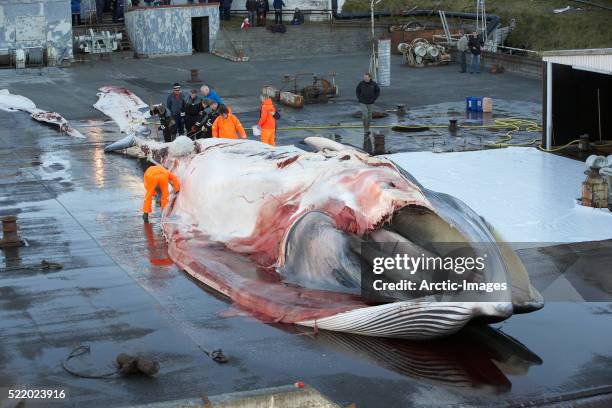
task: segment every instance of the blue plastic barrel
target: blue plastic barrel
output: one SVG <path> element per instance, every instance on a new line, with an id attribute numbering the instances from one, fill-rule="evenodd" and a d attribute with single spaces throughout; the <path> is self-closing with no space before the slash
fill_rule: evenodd
<path id="1" fill-rule="evenodd" d="M 483 98 L 481 97 L 467 97 L 466 100 L 466 110 L 473 111 L 482 112 L 483 110 Z"/>

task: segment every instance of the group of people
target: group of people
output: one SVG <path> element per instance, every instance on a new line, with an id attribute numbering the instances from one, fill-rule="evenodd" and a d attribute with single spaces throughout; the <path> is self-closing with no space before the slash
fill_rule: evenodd
<path id="1" fill-rule="evenodd" d="M 242 30 L 257 26 L 261 27 L 265 26 L 265 23 L 267 16 L 265 11 L 260 11 L 256 5 L 267 0 L 247 0 L 247 9 L 248 17 L 245 17 L 241 25 Z M 302 25 L 305 21 L 304 15 L 299 8 L 295 8 L 293 17 L 290 23 L 292 25 Z M 275 8 L 275 25 L 283 25 L 282 14 L 282 8 L 277 12 Z M 284 6 L 283 2 L 282 6 Z"/>
<path id="2" fill-rule="evenodd" d="M 267 15 L 270 10 L 269 0 L 247 0 L 245 5 L 247 12 L 247 16 L 243 22 L 243 26 L 246 21 L 249 25 L 242 28 L 255 27 L 264 27 L 266 24 Z M 274 0 L 273 6 L 275 4 L 280 0 Z"/>
<path id="3" fill-rule="evenodd" d="M 467 73 L 467 54 L 471 54 L 470 69 L 470 73 L 480 73 L 480 60 L 482 49 L 484 42 L 477 32 L 473 32 L 472 34 L 468 35 L 461 31 L 461 36 L 457 43 L 457 48 L 460 55 L 461 73 Z"/>
<path id="4" fill-rule="evenodd" d="M 207 86 L 202 86 L 199 91 L 194 89 L 186 93 L 181 89 L 180 84 L 174 83 L 171 94 L 167 97 L 165 105 L 159 104 L 152 107 L 150 112 L 152 116 L 158 116 L 160 124 L 159 128 L 163 134 L 164 142 L 170 142 L 180 135 L 186 135 L 194 139 L 212 137 L 212 126 L 214 122 L 227 108 L 218 94 Z"/>
<path id="5" fill-rule="evenodd" d="M 270 0 L 246 0 L 245 6 L 247 13 L 247 17 L 242 21 L 241 28 L 245 29 L 252 27 L 265 27 L 268 13 L 270 12 Z M 227 21 L 231 20 L 231 10 L 233 0 L 220 0 L 219 9 L 220 18 Z M 275 20 L 275 24 L 282 24 L 283 20 L 282 16 L 285 3 L 281 0 L 272 0 L 272 7 L 274 11 Z M 291 25 L 299 25 L 304 23 L 304 15 L 297 7 L 294 11 L 294 15 L 291 21 Z"/>
<path id="6" fill-rule="evenodd" d="M 247 139 L 247 134 L 239 119 L 233 114 L 231 108 L 225 105 L 222 99 L 213 89 L 205 85 L 201 87 L 199 93 L 195 89 L 186 94 L 181 90 L 180 84 L 175 83 L 170 94 L 167 98 L 166 105 L 160 104 L 151 107 L 150 113 L 159 117 L 160 124 L 159 129 L 163 130 L 164 142 L 171 142 L 179 135 L 186 135 L 195 139 L 208 138 Z M 143 207 L 143 221 L 148 222 L 148 217 L 152 210 L 152 200 L 158 190 L 161 194 L 160 204 L 162 209 L 168 204 L 168 183 L 172 183 L 175 194 L 180 191 L 180 182 L 176 176 L 162 166 L 151 166 L 144 174 L 144 185 L 146 192 Z M 270 98 L 262 95 L 259 119 L 256 126 L 261 134 L 261 142 L 275 147 L 276 120 L 281 117 Z"/>
<path id="7" fill-rule="evenodd" d="M 239 137 L 243 139 L 247 137 L 246 132 L 240 121 L 232 112 L 231 108 L 225 104 L 216 91 L 205 85 L 198 90 L 193 89 L 186 93 L 182 91 L 180 84 L 174 83 L 171 93 L 167 96 L 166 105 L 160 104 L 152 106 L 150 111 L 151 115 L 159 117 L 160 127 L 165 142 L 170 142 L 180 135 L 185 135 L 193 139 L 210 138 L 224 138 L 235 139 Z M 260 116 L 257 126 L 261 132 L 261 142 L 274 146 L 275 142 L 276 119 L 280 117 L 271 99 L 262 95 L 261 102 Z"/>
<path id="8" fill-rule="evenodd" d="M 194 139 L 214 137 L 212 138 L 246 139 L 247 135 L 241 123 L 231 110 L 214 90 L 205 85 L 200 88 L 200 92 L 192 89 L 186 96 L 182 91 L 179 83 L 175 83 L 165 105 L 160 104 L 152 107 L 150 114 L 160 116 L 160 128 L 164 133 L 164 140 L 169 143 L 178 135 L 186 134 Z M 168 186 L 170 182 L 176 195 L 180 190 L 180 181 L 173 173 L 161 166 L 157 165 L 149 167 L 144 175 L 144 185 L 146 192 L 143 205 L 143 221 L 149 223 L 149 215 L 152 211 L 152 201 L 158 190 L 161 194 L 160 204 L 162 209 L 168 204 Z M 356 86 L 356 96 L 361 106 L 364 129 L 365 134 L 369 136 L 369 129 L 372 118 L 373 105 L 380 94 L 380 89 L 369 72 L 364 74 L 363 80 Z M 259 119 L 256 126 L 261 132 L 261 142 L 275 146 L 276 121 L 280 116 L 270 98 L 262 95 Z"/>

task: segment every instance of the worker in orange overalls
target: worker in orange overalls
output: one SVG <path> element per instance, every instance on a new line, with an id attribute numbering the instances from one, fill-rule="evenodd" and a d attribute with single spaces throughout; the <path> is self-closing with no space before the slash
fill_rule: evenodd
<path id="1" fill-rule="evenodd" d="M 161 192 L 161 206 L 162 210 L 168 203 L 168 183 L 172 182 L 175 194 L 180 191 L 180 183 L 177 177 L 168 170 L 163 167 L 155 164 L 147 169 L 144 174 L 144 186 L 146 190 L 143 206 L 143 221 L 148 222 L 148 214 L 152 212 L 152 200 L 158 187 Z"/>
<path id="2" fill-rule="evenodd" d="M 236 116 L 232 115 L 231 109 L 224 105 L 220 105 L 219 108 L 220 115 L 215 120 L 212 127 L 212 137 L 217 138 L 237 139 L 239 135 L 242 139 L 246 139 L 247 135 L 241 123 Z"/>
<path id="3" fill-rule="evenodd" d="M 260 118 L 258 124 L 261 130 L 261 139 L 262 143 L 265 143 L 270 145 L 275 146 L 276 113 L 276 110 L 272 102 L 271 98 L 267 97 L 262 97 L 263 102 L 261 107 Z"/>

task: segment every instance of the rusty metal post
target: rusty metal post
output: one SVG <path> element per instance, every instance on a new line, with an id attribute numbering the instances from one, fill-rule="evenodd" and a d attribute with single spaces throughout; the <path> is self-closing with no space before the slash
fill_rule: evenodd
<path id="1" fill-rule="evenodd" d="M 23 245 L 22 241 L 18 235 L 17 230 L 17 216 L 6 216 L 2 218 L 2 225 L 3 237 L 0 241 L 0 248 L 18 247 Z"/>
<path id="2" fill-rule="evenodd" d="M 378 155 L 385 154 L 385 135 L 383 134 L 375 134 L 374 137 L 374 155 Z"/>
<path id="3" fill-rule="evenodd" d="M 190 78 L 189 82 L 196 83 L 203 82 L 198 78 L 199 70 L 197 69 L 192 69 L 190 70 L 191 76 L 191 80 Z"/>
<path id="4" fill-rule="evenodd" d="M 449 131 L 453 133 L 457 132 L 458 128 L 457 121 L 457 119 L 450 119 L 449 122 Z"/>

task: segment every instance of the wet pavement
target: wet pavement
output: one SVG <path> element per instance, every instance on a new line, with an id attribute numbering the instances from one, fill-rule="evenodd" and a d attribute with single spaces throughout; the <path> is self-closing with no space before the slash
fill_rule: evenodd
<path id="1" fill-rule="evenodd" d="M 157 97 L 177 72 L 187 79 L 192 64 L 210 61 L 203 78 L 219 77 L 230 98 L 243 108 L 245 120 L 256 113 L 249 106 L 259 85 L 246 80 L 246 75 L 261 75 L 263 82 L 282 72 L 277 67 L 266 72 L 260 64 L 239 65 L 200 55 L 186 59 L 102 62 L 96 67 L 79 66 L 12 83 L 11 92 L 27 95 L 42 108 L 59 111 L 88 138 L 82 142 L 31 120 L 26 114 L 0 113 L 0 215 L 18 215 L 21 234 L 28 245 L 0 254 L 0 387 L 24 386 L 65 388 L 70 398 L 61 405 L 103 407 L 193 397 L 306 381 L 339 404 L 356 403 L 358 407 L 453 406 L 502 406 L 529 402 L 590 397 L 603 407 L 612 389 L 612 303 L 549 302 L 543 310 L 527 315 L 518 315 L 489 329 L 472 329 L 442 341 L 418 343 L 325 333 L 315 336 L 305 329 L 262 322 L 232 307 L 225 299 L 198 285 L 169 262 L 157 215 L 147 227 L 140 218 L 143 165 L 137 161 L 117 154 L 105 155 L 102 147 L 119 136 L 92 107 L 96 88 L 112 79 L 119 85 L 132 85 L 146 102 L 148 90 Z M 382 108 L 391 108 L 397 103 L 409 104 L 408 117 L 427 123 L 445 123 L 449 116 L 464 115 L 462 99 L 471 86 L 450 67 L 419 72 L 398 66 L 398 82 L 406 80 L 406 86 L 391 90 L 381 100 Z M 71 367 L 90 374 L 108 372 L 115 356 L 122 352 L 150 355 L 160 361 L 161 371 L 154 379 L 138 378 L 87 379 L 74 377 L 64 371 L 60 363 L 76 345 L 89 344 L 92 353 L 70 361 Z M 481 75 L 479 87 L 505 97 L 496 115 L 538 118 L 538 82 L 517 77 Z M 308 106 L 308 114 L 287 113 L 287 125 L 298 126 L 298 119 L 312 123 L 357 122 L 354 118 L 344 119 L 354 106 L 348 97 L 330 106 Z M 524 253 L 530 273 L 537 277 L 543 262 L 569 263 L 573 260 L 555 251 L 545 254 Z M 216 365 L 204 352 L 220 347 L 231 360 L 228 365 Z M 337 58 L 350 76 L 359 77 L 358 57 Z M 429 148 L 430 141 L 405 145 L 403 133 L 389 148 L 401 150 Z M 436 128 L 428 137 L 444 149 L 443 129 Z M 320 72 L 336 69 L 329 59 L 314 60 Z M 470 132 L 466 144 L 480 144 L 480 138 L 498 138 L 497 134 L 485 136 Z M 359 142 L 359 130 L 346 130 L 341 140 Z M 301 132 L 278 136 L 285 144 L 299 141 Z M 41 260 L 63 264 L 60 270 L 42 269 Z M 282 67 L 290 72 L 305 63 L 292 60 Z M 612 242 L 595 249 L 607 255 L 612 252 Z M 6 85 L 8 73 L 0 71 L 0 88 Z M 340 89 L 350 89 L 352 80 L 342 80 Z M 48 402 L 28 402 L 26 406 L 49 406 Z M 242 73 L 233 85 L 226 76 Z M 612 290 L 603 278 L 600 286 Z M 441 76 L 435 86 L 428 83 Z M 464 118 L 477 121 L 491 118 Z"/>

